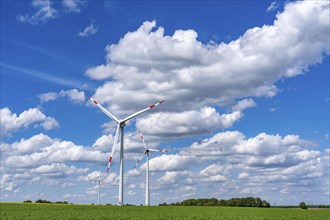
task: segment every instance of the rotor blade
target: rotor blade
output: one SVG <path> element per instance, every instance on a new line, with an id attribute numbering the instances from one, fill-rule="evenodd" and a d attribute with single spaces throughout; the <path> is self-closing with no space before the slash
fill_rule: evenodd
<path id="1" fill-rule="evenodd" d="M 141 114 L 146 111 L 155 107 L 160 104 L 164 102 L 166 100 L 163 100 L 159 102 L 146 108 L 131 115 L 127 117 L 122 121 L 125 122 L 130 119 L 136 117 L 136 116 Z"/>
<path id="2" fill-rule="evenodd" d="M 88 98 L 95 103 L 106 115 L 114 120 L 118 123 L 119 123 L 119 120 L 112 114 L 101 105 L 95 100 L 91 97 Z"/>
<path id="3" fill-rule="evenodd" d="M 108 171 L 109 171 L 113 156 L 115 150 L 118 144 L 118 142 L 117 144 L 119 138 L 120 132 L 120 124 L 117 124 L 117 127 L 115 137 L 113 144 L 112 150 L 110 155 L 107 168 L 106 172 L 108 173 Z"/>
<path id="4" fill-rule="evenodd" d="M 156 152 L 168 152 L 168 150 L 164 150 L 152 149 L 148 149 L 149 151 Z"/>
<path id="5" fill-rule="evenodd" d="M 141 157 L 134 166 L 135 169 L 137 166 L 141 161 L 147 154 L 147 151 L 145 151 Z"/>
<path id="6" fill-rule="evenodd" d="M 144 138 L 141 131 L 139 130 L 140 137 L 144 145 L 145 149 L 148 149 L 146 146 L 144 139 Z"/>

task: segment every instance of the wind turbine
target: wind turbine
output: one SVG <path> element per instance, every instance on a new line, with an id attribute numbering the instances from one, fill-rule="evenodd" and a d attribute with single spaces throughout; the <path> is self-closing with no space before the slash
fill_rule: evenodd
<path id="1" fill-rule="evenodd" d="M 137 162 L 134 167 L 135 169 L 137 166 L 144 157 L 147 157 L 146 167 L 147 165 L 146 174 L 146 193 L 145 202 L 145 206 L 150 206 L 150 198 L 149 181 L 149 156 L 150 152 L 169 152 L 166 150 L 160 150 L 148 148 L 147 147 L 145 143 L 144 138 L 140 130 L 139 129 L 140 136 L 144 146 L 145 150 L 145 151 L 142 156 Z"/>
<path id="2" fill-rule="evenodd" d="M 102 177 L 99 177 L 98 180 L 94 181 L 91 182 L 93 183 L 97 183 L 98 187 L 98 205 L 100 205 L 100 188 L 102 184 Z"/>
<path id="3" fill-rule="evenodd" d="M 132 114 L 127 117 L 123 119 L 119 119 L 112 114 L 101 105 L 95 100 L 93 98 L 89 97 L 89 99 L 93 102 L 109 117 L 114 120 L 117 124 L 117 125 L 114 142 L 113 143 L 112 150 L 110 155 L 106 172 L 108 172 L 111 164 L 114 152 L 116 149 L 117 144 L 119 137 L 120 136 L 121 136 L 120 141 L 121 145 L 120 146 L 120 173 L 119 186 L 118 205 L 123 205 L 123 191 L 124 161 L 123 153 L 124 143 L 124 128 L 127 124 L 125 122 L 141 114 L 150 109 L 151 109 L 164 102 L 164 100 L 157 103 L 137 112 Z"/>

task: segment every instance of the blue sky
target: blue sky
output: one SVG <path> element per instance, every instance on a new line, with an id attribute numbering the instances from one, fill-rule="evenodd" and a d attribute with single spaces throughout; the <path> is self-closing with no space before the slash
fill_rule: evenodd
<path id="1" fill-rule="evenodd" d="M 209 1 L 133 1 L 88 1 L 80 0 L 48 1 L 1 1 L 1 201 L 16 201 L 46 199 L 53 201 L 65 200 L 75 203 L 97 203 L 97 188 L 92 182 L 100 176 L 104 177 L 100 202 L 116 204 L 118 192 L 118 151 L 108 175 L 105 171 L 115 132 L 115 124 L 86 98 L 90 95 L 117 117 L 124 117 L 159 101 L 165 99 L 164 103 L 130 121 L 125 129 L 125 180 L 124 203 L 144 204 L 145 164 L 133 169 L 134 164 L 143 152 L 143 146 L 139 138 L 138 129 L 142 130 L 146 143 L 150 147 L 170 150 L 165 154 L 154 154 L 150 161 L 151 204 L 175 202 L 190 198 L 215 197 L 219 199 L 252 196 L 268 200 L 271 204 L 296 205 L 302 201 L 311 204 L 329 204 L 329 1 L 280 2 L 274 1 Z"/>

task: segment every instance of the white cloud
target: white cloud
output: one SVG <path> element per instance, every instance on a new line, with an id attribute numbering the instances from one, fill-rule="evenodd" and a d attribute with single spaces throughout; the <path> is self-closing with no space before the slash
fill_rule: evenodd
<path id="1" fill-rule="evenodd" d="M 57 14 L 57 10 L 52 6 L 52 2 L 49 0 L 33 0 L 31 4 L 37 11 L 34 14 L 30 15 L 29 14 L 23 15 L 18 15 L 17 18 L 19 21 L 28 23 L 32 24 L 36 24 L 43 23 L 47 22 L 47 21 L 55 18 Z"/>
<path id="2" fill-rule="evenodd" d="M 15 180 L 15 179 L 12 178 L 11 175 L 5 174 L 3 175 L 1 175 L 1 182 L 0 187 L 1 185 L 1 190 L 6 191 L 15 191 L 13 190 L 17 189 L 18 185 Z"/>
<path id="3" fill-rule="evenodd" d="M 243 179 L 249 177 L 249 174 L 245 172 L 243 172 L 238 175 L 238 179 Z"/>
<path id="4" fill-rule="evenodd" d="M 255 107 L 256 105 L 256 103 L 251 99 L 242 99 L 244 100 L 240 100 L 236 105 L 232 107 L 233 111 L 241 111 L 247 108 Z"/>
<path id="5" fill-rule="evenodd" d="M 312 142 L 300 139 L 298 135 L 288 135 L 283 138 L 279 135 L 269 135 L 265 133 L 261 133 L 255 137 L 245 140 L 241 140 L 237 145 L 233 146 L 233 150 L 238 153 L 245 154 L 255 155 L 268 156 L 272 155 L 275 153 L 280 154 L 281 152 L 296 153 L 302 151 L 305 147 L 310 146 L 315 146 Z"/>
<path id="6" fill-rule="evenodd" d="M 103 186 L 108 185 L 118 185 L 119 179 L 118 175 L 114 172 L 110 173 L 103 173 L 99 171 L 94 171 L 84 176 L 80 176 L 76 179 L 79 181 L 86 181 L 91 183 L 95 183 L 99 180 L 101 180 L 101 183 Z"/>
<path id="7" fill-rule="evenodd" d="M 84 28 L 84 30 L 80 31 L 78 34 L 79 37 L 84 37 L 94 35 L 98 30 L 99 29 L 95 26 L 94 25 L 93 21 L 91 24 Z"/>
<path id="8" fill-rule="evenodd" d="M 72 142 L 68 141 L 62 141 L 57 139 L 53 139 L 43 134 L 39 134 L 32 137 L 28 139 L 22 139 L 21 141 L 10 144 L 2 144 L 6 147 L 4 152 L 2 152 L 3 160 L 2 160 L 5 167 L 24 168 L 38 167 L 39 166 L 51 163 L 80 162 L 98 163 L 106 161 L 108 155 L 101 152 L 80 146 L 76 145 Z"/>
<path id="9" fill-rule="evenodd" d="M 43 103 L 56 100 L 59 98 L 59 94 L 54 92 L 47 92 L 49 93 L 45 93 L 38 95 L 38 96 L 41 102 L 42 103 Z"/>
<path id="10" fill-rule="evenodd" d="M 145 131 L 143 132 L 149 135 L 160 136 L 165 136 L 171 138 L 175 138 L 194 134 L 209 133 L 213 130 L 218 128 L 222 128 L 222 129 L 230 127 L 243 116 L 243 113 L 239 111 L 234 112 L 220 115 L 214 108 L 210 107 L 205 107 L 197 111 L 191 110 L 177 113 L 175 112 L 161 112 L 148 115 L 142 118 L 138 118 L 137 121 L 136 126 Z"/>
<path id="11" fill-rule="evenodd" d="M 111 152 L 111 148 L 114 140 L 114 136 L 110 134 L 111 135 L 103 135 L 95 141 L 92 147 L 94 150 L 98 150 L 102 152 Z"/>
<path id="12" fill-rule="evenodd" d="M 200 170 L 200 175 L 203 176 L 212 176 L 220 174 L 228 175 L 232 168 L 233 167 L 229 164 L 222 165 L 218 164 L 214 164 L 210 165 L 201 171 Z"/>
<path id="13" fill-rule="evenodd" d="M 106 63 L 86 69 L 86 75 L 93 79 L 102 80 L 112 79 L 96 89 L 93 97 L 113 113 L 117 115 L 125 115 L 144 108 L 150 103 L 165 99 L 165 103 L 150 112 L 147 117 L 137 119 L 138 126 L 146 125 L 154 127 L 150 131 L 166 136 L 174 135 L 181 136 L 206 133 L 215 129 L 228 128 L 236 121 L 243 116 L 242 109 L 256 105 L 250 97 L 273 97 L 278 91 L 276 84 L 280 79 L 293 77 L 307 72 L 309 67 L 322 62 L 324 54 L 329 54 L 329 40 L 328 35 L 329 23 L 327 7 L 329 3 L 325 1 L 299 1 L 286 4 L 283 12 L 277 14 L 273 24 L 249 29 L 239 38 L 228 43 L 217 43 L 204 44 L 197 40 L 198 33 L 194 30 L 176 30 L 173 35 L 165 35 L 164 27 L 157 27 L 155 21 L 145 21 L 136 31 L 128 32 L 117 44 L 107 45 L 106 50 Z M 196 127 L 190 116 L 195 116 L 200 122 L 208 111 L 218 122 L 197 123 L 201 126 Z M 219 106 L 223 107 L 232 106 L 233 113 L 219 115 L 216 110 Z M 156 119 L 160 127 L 152 126 Z M 151 114 L 155 111 L 162 111 L 162 113 Z M 164 134 L 165 129 L 171 133 Z M 185 117 L 190 120 L 183 121 Z"/>
<path id="14" fill-rule="evenodd" d="M 189 169 L 189 168 L 192 164 L 196 162 L 195 157 L 193 156 L 184 156 L 176 154 L 175 155 L 171 154 L 168 155 L 166 154 L 153 158 L 149 160 L 149 170 L 152 171 L 176 171 Z M 144 164 L 140 167 L 143 169 L 147 168 L 145 164 Z"/>
<path id="15" fill-rule="evenodd" d="M 279 7 L 279 3 L 275 1 L 271 2 L 271 3 L 267 9 L 266 11 L 269 12 L 274 11 Z"/>
<path id="16" fill-rule="evenodd" d="M 118 43 L 107 46 L 106 63 L 86 70 L 86 74 L 91 78 L 101 80 L 109 78 L 115 80 L 104 84 L 97 89 L 94 96 L 100 103 L 104 103 L 109 106 L 111 110 L 122 109 L 137 109 L 143 102 L 147 103 L 156 99 L 164 99 L 168 101 L 169 108 L 179 111 L 195 110 L 206 106 L 225 105 L 237 99 L 255 96 L 274 96 L 277 91 L 275 83 L 282 78 L 294 77 L 307 71 L 309 66 L 322 62 L 323 53 L 329 54 L 329 40 L 328 36 L 329 23 L 327 6 L 329 2 L 323 1 L 300 1 L 286 4 L 284 12 L 277 14 L 277 18 L 272 25 L 266 25 L 247 30 L 240 38 L 227 44 L 223 43 L 213 45 L 203 44 L 197 40 L 197 33 L 193 30 L 178 30 L 171 36 L 165 35 L 162 27 L 156 28 L 156 22 L 144 22 L 138 30 L 126 34 Z M 130 97 L 129 101 L 124 97 Z"/>
<path id="17" fill-rule="evenodd" d="M 230 171 L 231 171 L 232 167 L 230 164 L 221 165 L 217 164 L 213 164 L 203 169 L 205 170 L 200 171 L 199 175 L 199 179 L 201 179 L 201 181 L 208 182 L 223 182 L 228 180 L 228 176 Z"/>
<path id="18" fill-rule="evenodd" d="M 53 140 L 49 137 L 48 136 L 41 133 L 41 134 L 36 135 L 28 139 L 22 139 L 19 141 L 15 142 L 11 144 L 3 143 L 1 143 L 1 151 L 6 152 L 11 152 L 11 154 L 17 155 L 30 154 L 34 152 L 42 150 L 44 146 L 48 146 L 52 144 Z"/>
<path id="19" fill-rule="evenodd" d="M 270 135 L 263 133 L 251 138 L 247 138 L 240 132 L 233 131 L 219 133 L 208 139 L 194 143 L 190 147 L 183 150 L 175 156 L 179 158 L 184 156 L 191 157 L 186 161 L 194 161 L 190 165 L 180 170 L 182 164 L 176 164 L 158 179 L 154 178 L 156 189 L 166 190 L 172 194 L 180 194 L 179 200 L 182 200 L 185 187 L 189 187 L 192 182 L 199 192 L 192 192 L 191 197 L 202 197 L 212 195 L 216 197 L 225 198 L 231 198 L 240 193 L 248 195 L 254 194 L 258 196 L 263 195 L 262 198 L 268 200 L 268 198 L 279 200 L 285 198 L 287 193 L 294 194 L 298 192 L 311 193 L 317 193 L 322 195 L 328 191 L 328 185 L 329 169 L 328 171 L 329 158 L 327 149 L 323 152 L 308 149 L 315 146 L 312 142 L 301 139 L 296 135 L 287 135 L 283 137 L 276 135 Z M 289 203 L 303 198 L 302 195 L 296 195 Z M 168 199 L 166 195 L 162 195 L 160 201 Z M 273 192 L 280 192 L 277 196 L 273 197 Z M 238 152 L 237 149 L 242 147 L 243 151 Z M 175 155 L 166 155 L 166 157 L 172 157 Z M 171 198 L 170 202 L 174 200 L 177 198 Z M 158 157 L 153 159 L 160 161 Z M 323 183 L 319 187 L 317 183 Z M 158 169 L 158 173 L 163 169 Z M 324 197 L 324 202 L 328 200 Z M 157 163 L 159 167 L 161 163 Z M 318 186 L 316 190 L 314 186 Z M 288 199 L 284 202 L 288 203 Z"/>
<path id="20" fill-rule="evenodd" d="M 11 110 L 7 108 L 3 108 L 0 110 L 1 120 L 1 134 L 5 136 L 10 135 L 15 132 L 17 132 L 22 129 L 25 129 L 32 125 L 36 126 L 37 127 L 41 127 L 47 130 L 58 128 L 59 126 L 58 122 L 53 118 L 47 116 L 38 109 L 36 108 L 31 108 L 22 112 L 21 114 L 17 116 L 17 114 L 12 112 L 11 111 Z"/>
<path id="21" fill-rule="evenodd" d="M 254 137 L 246 139 L 244 135 L 237 131 L 224 132 L 219 133 L 208 139 L 203 141 L 194 143 L 189 147 L 181 150 L 180 155 L 193 155 L 198 156 L 200 161 L 227 161 L 231 163 L 242 163 L 249 167 L 289 167 L 311 160 L 315 160 L 322 154 L 318 151 L 307 149 L 316 145 L 312 142 L 301 139 L 296 135 L 289 135 L 282 137 L 279 135 L 269 135 L 265 133 L 261 133 Z M 218 169 L 212 168 L 215 173 Z"/>
<path id="22" fill-rule="evenodd" d="M 246 138 L 242 133 L 235 131 L 228 131 L 219 133 L 208 139 L 194 143 L 189 147 L 176 154 L 157 154 L 149 161 L 151 173 L 150 178 L 153 198 L 152 202 L 174 202 L 185 198 L 198 197 L 206 197 L 211 194 L 217 198 L 230 198 L 240 193 L 250 195 L 249 190 L 254 188 L 257 195 L 267 200 L 267 196 L 274 191 L 279 192 L 279 198 L 285 193 L 304 191 L 308 192 L 316 189 L 312 186 L 318 185 L 317 193 L 321 195 L 328 189 L 327 182 L 324 182 L 329 175 L 328 166 L 329 162 L 328 151 L 322 152 L 308 149 L 314 146 L 312 142 L 304 140 L 295 135 L 278 136 L 262 133 L 254 137 Z M 104 187 L 118 186 L 119 177 L 116 171 L 108 174 L 94 170 L 87 174 L 88 169 L 81 168 L 81 164 L 99 164 L 107 159 L 107 154 L 100 154 L 103 145 L 110 136 L 104 136 L 99 139 L 89 148 L 75 145 L 71 142 L 51 138 L 44 134 L 40 134 L 11 144 L 1 143 L 1 161 L 3 161 L 1 186 L 4 193 L 20 190 L 20 185 L 38 182 L 38 184 L 49 186 L 65 186 L 79 184 L 83 181 L 90 183 L 102 176 Z M 140 168 L 125 170 L 125 184 L 136 194 L 144 193 L 145 169 L 145 163 Z M 81 194 L 95 193 L 95 187 L 89 187 Z M 164 194 L 164 190 L 169 193 L 180 196 L 171 198 Z M 107 195 L 117 195 L 117 190 L 111 190 Z M 125 151 L 125 159 L 128 164 L 134 162 L 127 159 Z M 134 140 L 134 137 L 139 135 L 133 135 L 128 138 Z M 71 197 L 74 201 L 79 199 Z M 86 195 L 82 200 L 87 200 Z M 73 166 L 72 163 L 78 164 Z M 316 184 L 318 181 L 321 185 Z"/>
<path id="23" fill-rule="evenodd" d="M 73 89 L 69 90 L 62 90 L 58 93 L 52 92 L 45 93 L 38 95 L 39 98 L 42 104 L 47 102 L 56 100 L 60 98 L 66 97 L 73 103 L 80 104 L 84 103 L 86 99 L 84 91 L 79 91 L 76 89 Z"/>
<path id="24" fill-rule="evenodd" d="M 159 180 L 161 183 L 170 184 L 176 184 L 180 182 L 180 181 L 184 181 L 188 178 L 191 178 L 193 175 L 194 174 L 190 171 L 184 170 L 186 171 L 166 171 L 165 175 L 160 178 Z"/>
<path id="25" fill-rule="evenodd" d="M 84 5 L 87 2 L 84 0 L 63 0 L 63 5 L 68 12 L 75 12 L 79 13 L 81 11 L 80 7 Z"/>
<path id="26" fill-rule="evenodd" d="M 53 163 L 51 164 L 45 164 L 38 167 L 30 170 L 31 173 L 35 173 L 35 174 L 44 176 L 50 178 L 62 178 L 75 174 L 79 174 L 87 172 L 90 169 L 86 168 L 77 168 L 74 166 L 68 166 L 63 163 Z"/>
<path id="27" fill-rule="evenodd" d="M 223 132 L 215 134 L 214 136 L 208 139 L 201 141 L 196 142 L 191 145 L 190 147 L 182 149 L 179 154 L 186 155 L 194 155 L 198 156 L 200 160 L 204 160 L 204 156 L 208 160 L 213 159 L 211 158 L 216 159 L 230 155 L 233 151 L 232 148 L 241 141 L 244 140 L 245 136 L 240 132 L 236 131 L 226 131 L 228 132 Z"/>
<path id="28" fill-rule="evenodd" d="M 31 4 L 30 4 L 35 11 L 34 13 L 28 13 L 23 15 L 21 14 L 17 16 L 17 20 L 24 23 L 28 23 L 34 25 L 45 23 L 46 23 L 51 20 L 59 17 L 64 13 L 69 13 L 74 12 L 78 13 L 80 12 L 82 7 L 88 2 L 84 0 L 63 0 L 59 5 L 59 1 L 47 0 L 33 0 Z"/>

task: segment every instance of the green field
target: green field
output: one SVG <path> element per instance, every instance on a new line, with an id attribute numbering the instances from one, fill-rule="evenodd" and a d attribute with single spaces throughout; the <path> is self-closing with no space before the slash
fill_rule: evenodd
<path id="1" fill-rule="evenodd" d="M 143 219 L 154 220 L 181 219 L 192 220 L 196 219 L 205 220 L 209 219 L 226 220 L 330 220 L 330 210 L 306 210 L 290 208 L 291 209 L 279 208 L 251 208 L 229 207 L 201 207 L 165 206 L 143 207 L 137 206 L 133 207 L 129 206 L 122 207 L 110 206 L 82 205 L 68 205 L 46 204 L 33 204 L 11 203 L 0 203 L 1 214 L 0 219 L 5 220 L 37 219 L 42 220 L 64 220 L 68 219 L 73 220 L 82 220 L 86 219 L 99 220 L 114 219 L 112 220 L 127 219 Z"/>

